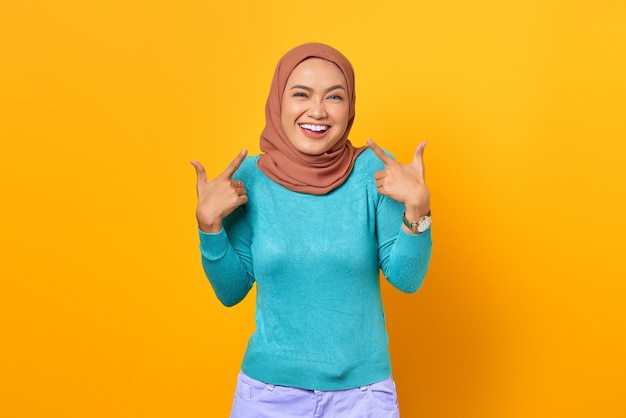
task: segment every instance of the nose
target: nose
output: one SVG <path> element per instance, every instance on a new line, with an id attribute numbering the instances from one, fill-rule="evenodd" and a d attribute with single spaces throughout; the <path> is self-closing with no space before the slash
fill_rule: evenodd
<path id="1" fill-rule="evenodd" d="M 312 118 L 319 119 L 325 118 L 327 115 L 325 107 L 323 101 L 313 101 L 308 113 Z"/>

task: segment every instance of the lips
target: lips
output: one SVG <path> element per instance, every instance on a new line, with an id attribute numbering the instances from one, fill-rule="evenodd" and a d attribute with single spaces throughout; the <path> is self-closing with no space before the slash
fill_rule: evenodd
<path id="1" fill-rule="evenodd" d="M 330 127 L 331 126 L 325 125 L 315 125 L 311 123 L 301 123 L 297 124 L 307 137 L 316 139 L 324 136 Z"/>

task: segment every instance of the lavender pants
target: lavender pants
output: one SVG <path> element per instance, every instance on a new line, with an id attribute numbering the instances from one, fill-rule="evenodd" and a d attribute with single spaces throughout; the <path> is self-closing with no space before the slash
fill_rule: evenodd
<path id="1" fill-rule="evenodd" d="M 290 418 L 294 417 L 327 418 L 399 418 L 399 413 L 395 383 L 391 377 L 379 382 L 353 389 L 333 391 L 326 391 L 308 390 L 267 384 L 251 378 L 241 372 L 238 377 L 234 400 L 230 418 Z"/>

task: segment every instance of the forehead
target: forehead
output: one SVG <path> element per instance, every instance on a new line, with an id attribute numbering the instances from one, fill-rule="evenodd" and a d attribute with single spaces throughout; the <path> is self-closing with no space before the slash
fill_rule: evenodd
<path id="1" fill-rule="evenodd" d="M 289 77 L 287 83 L 288 86 L 293 83 L 300 84 L 308 83 L 313 84 L 330 84 L 335 85 L 337 84 L 346 86 L 345 76 L 338 66 L 332 62 L 319 58 L 308 58 L 300 63 L 294 68 Z"/>

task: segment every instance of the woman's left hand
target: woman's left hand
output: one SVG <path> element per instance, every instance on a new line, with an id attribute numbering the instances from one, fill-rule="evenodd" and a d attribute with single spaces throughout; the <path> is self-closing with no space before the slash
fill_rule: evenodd
<path id="1" fill-rule="evenodd" d="M 385 168 L 375 173 L 374 176 L 379 193 L 405 204 L 407 219 L 414 221 L 428 214 L 430 210 L 430 193 L 425 183 L 425 172 L 423 158 L 423 152 L 427 142 L 420 143 L 416 149 L 412 162 L 405 165 L 398 162 L 387 154 L 372 140 L 368 139 L 367 144 L 384 164 Z"/>

